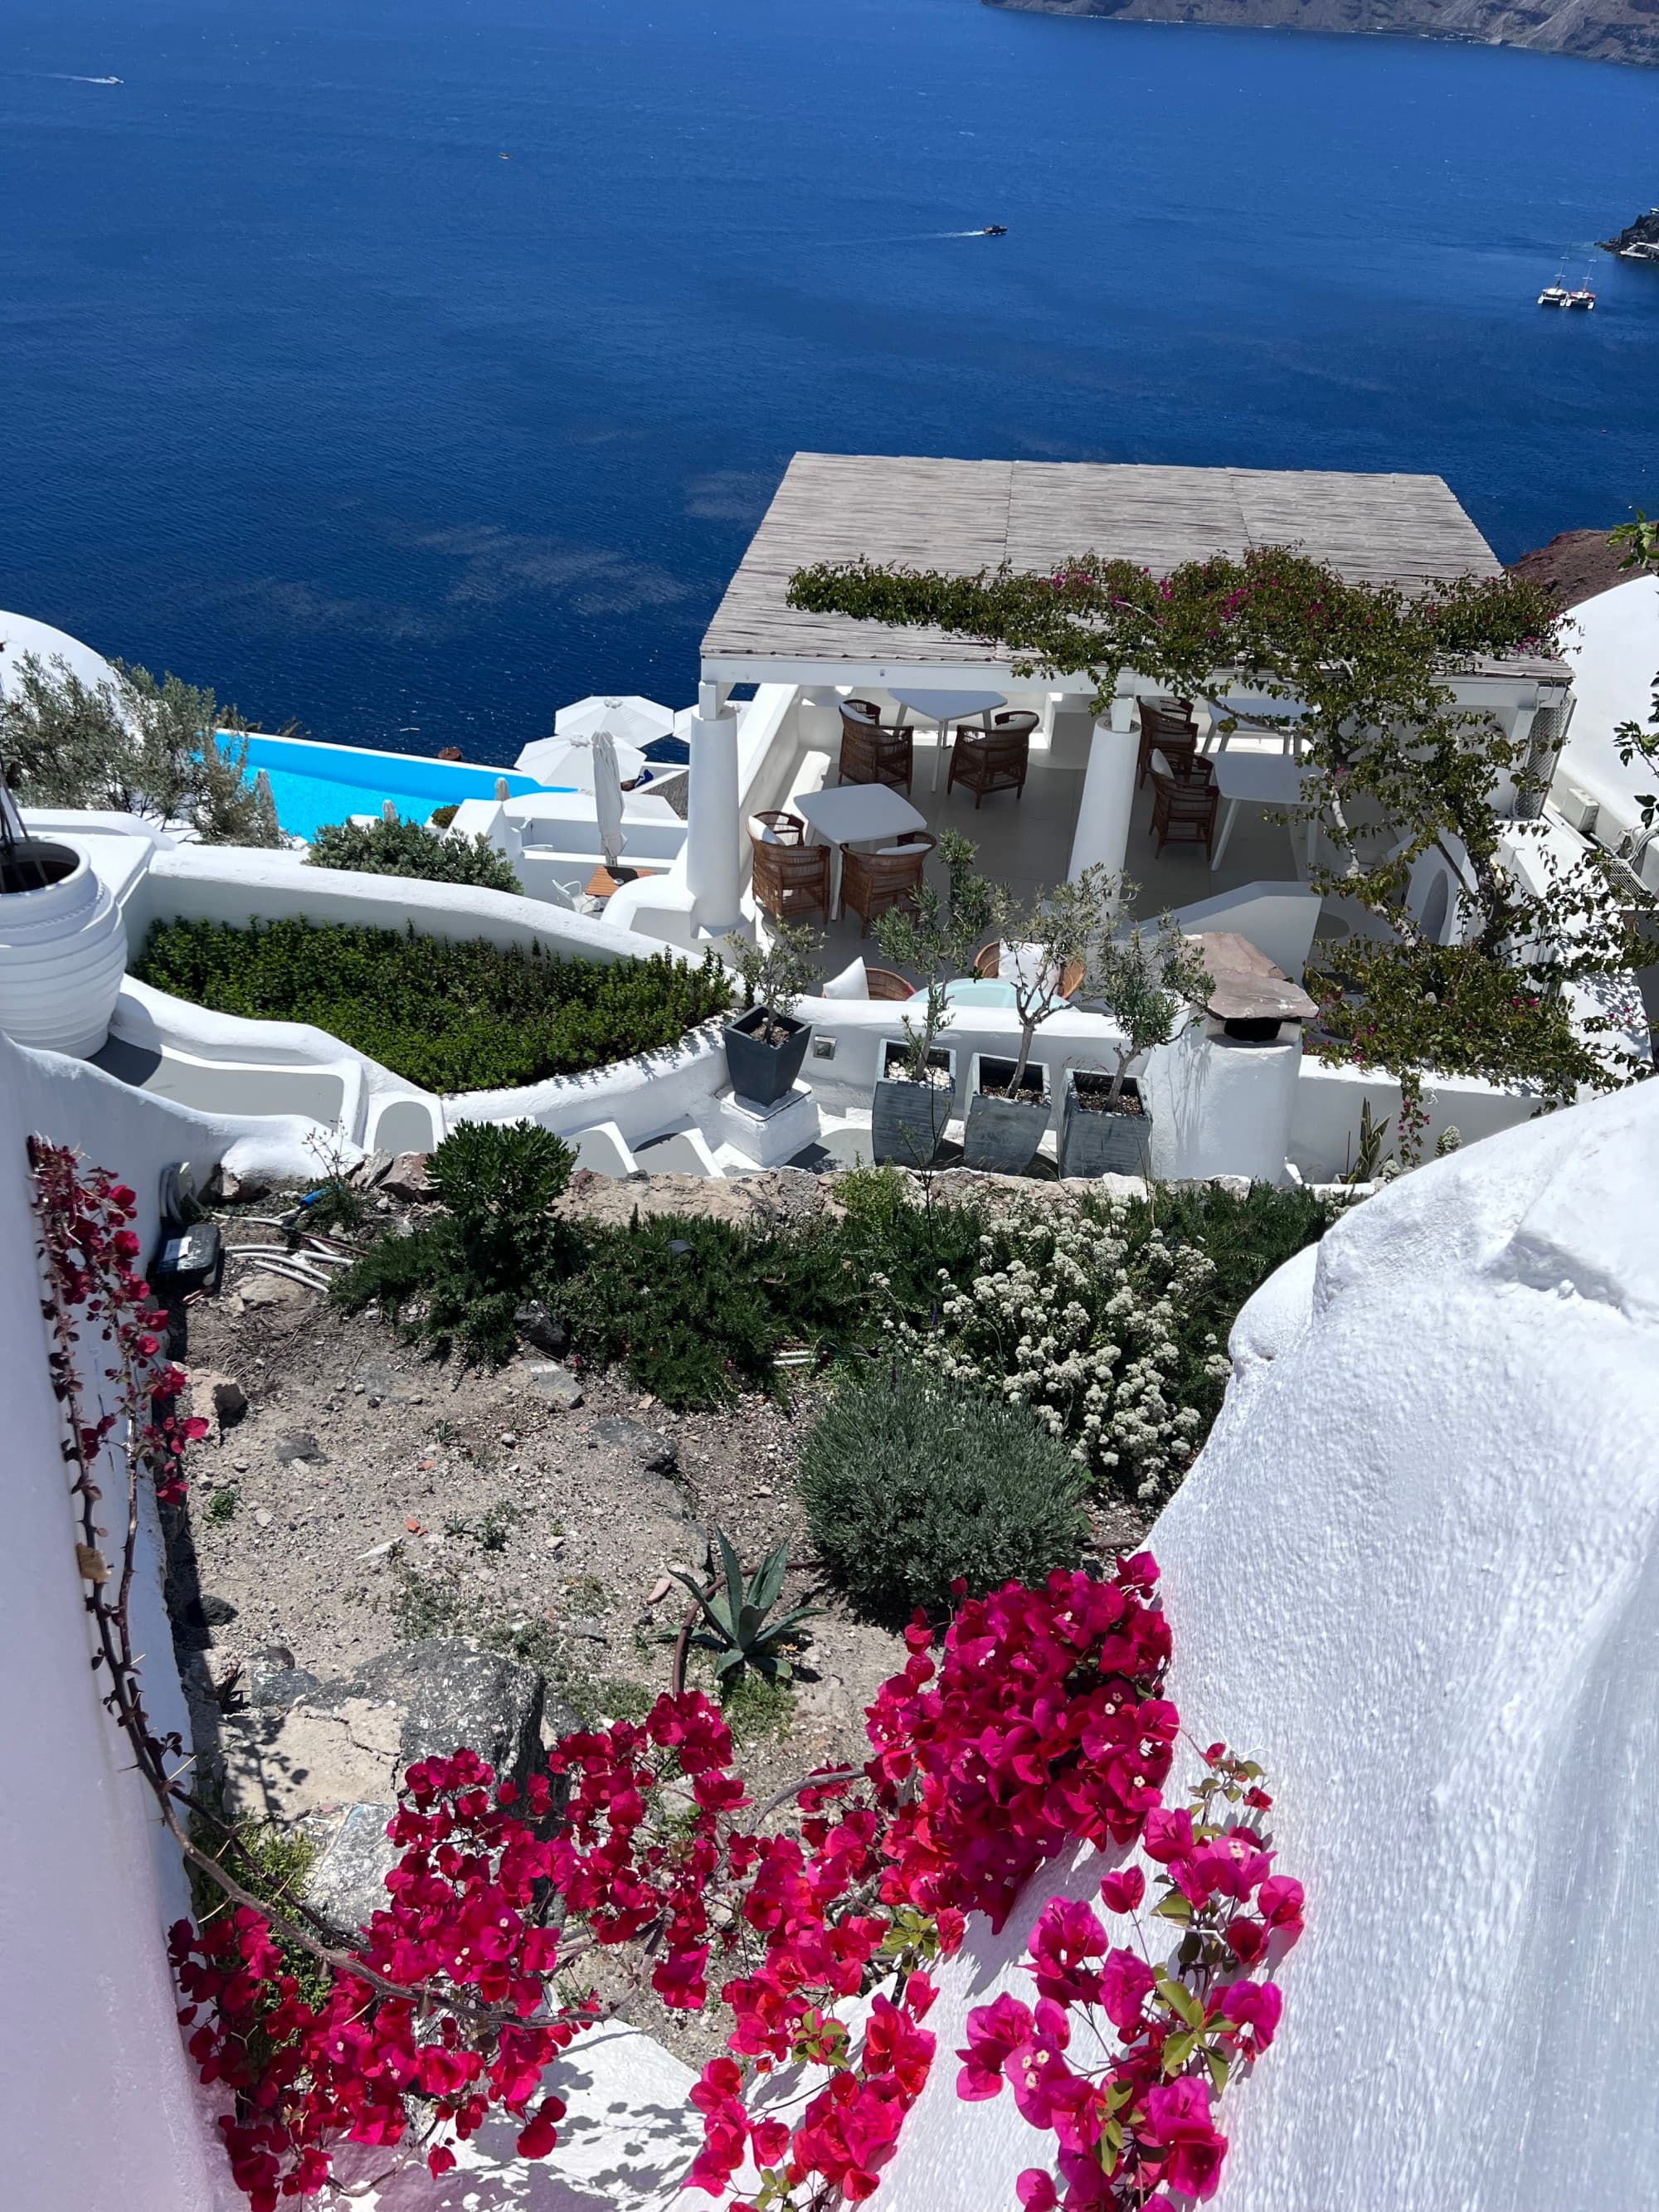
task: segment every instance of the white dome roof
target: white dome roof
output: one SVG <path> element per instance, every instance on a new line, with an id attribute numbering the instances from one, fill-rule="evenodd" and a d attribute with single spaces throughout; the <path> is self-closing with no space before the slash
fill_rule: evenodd
<path id="1" fill-rule="evenodd" d="M 115 679 L 115 672 L 104 658 L 65 632 L 25 616 L 0 611 L 0 697 L 15 696 L 17 687 L 16 665 L 31 653 L 47 664 L 59 657 L 82 684 L 92 689 Z"/>

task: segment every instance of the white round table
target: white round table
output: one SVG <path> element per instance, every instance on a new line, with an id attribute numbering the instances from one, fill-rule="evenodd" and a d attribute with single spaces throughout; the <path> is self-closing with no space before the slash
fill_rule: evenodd
<path id="1" fill-rule="evenodd" d="M 984 714 L 1006 704 L 1006 695 L 988 690 L 977 692 L 920 688 L 890 688 L 891 695 L 899 705 L 939 725 L 939 744 L 934 754 L 930 789 L 937 790 L 940 758 L 945 749 L 948 723 Z"/>

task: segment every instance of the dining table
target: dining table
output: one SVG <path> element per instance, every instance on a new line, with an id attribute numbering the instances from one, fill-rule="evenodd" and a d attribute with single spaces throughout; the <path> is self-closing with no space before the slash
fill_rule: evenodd
<path id="1" fill-rule="evenodd" d="M 1227 805 L 1212 858 L 1212 870 L 1219 869 L 1241 806 L 1246 804 L 1307 813 L 1306 853 L 1311 867 L 1319 812 L 1317 789 L 1322 774 L 1285 755 L 1227 749 L 1209 757 L 1216 788 Z"/>
<path id="2" fill-rule="evenodd" d="M 903 835 L 926 829 L 926 817 L 901 793 L 882 783 L 842 785 L 794 797 L 791 805 L 834 850 L 830 903 L 833 915 L 839 915 L 842 853 L 848 845 L 892 842 Z"/>
<path id="3" fill-rule="evenodd" d="M 984 716 L 1006 703 L 1006 695 L 991 691 L 967 691 L 918 687 L 892 688 L 891 696 L 900 707 L 938 725 L 939 740 L 933 757 L 929 789 L 937 790 L 940 760 L 946 748 L 950 723 Z"/>

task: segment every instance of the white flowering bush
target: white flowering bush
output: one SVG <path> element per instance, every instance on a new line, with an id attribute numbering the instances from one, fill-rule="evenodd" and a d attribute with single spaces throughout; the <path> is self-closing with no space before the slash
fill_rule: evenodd
<path id="1" fill-rule="evenodd" d="M 890 1301 L 884 1324 L 897 1349 L 957 1383 L 1029 1409 L 1089 1472 L 1116 1491 L 1152 1504 L 1177 1487 L 1209 1426 L 1230 1367 L 1214 1330 L 1193 1325 L 1206 1317 L 1216 1268 L 1197 1243 L 1177 1240 L 1103 1201 L 1069 1218 L 1027 1208 L 993 1217 L 980 1240 L 978 1269 L 963 1283 L 940 1270 L 939 1304 L 931 1327 L 921 1327 Z M 886 1277 L 876 1276 L 878 1293 L 890 1291 Z"/>

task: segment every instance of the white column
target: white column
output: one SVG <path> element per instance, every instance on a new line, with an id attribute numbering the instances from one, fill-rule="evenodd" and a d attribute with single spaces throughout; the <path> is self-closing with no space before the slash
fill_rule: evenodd
<path id="1" fill-rule="evenodd" d="M 737 718 L 732 708 L 714 708 L 705 697 L 690 720 L 685 878 L 697 927 L 709 935 L 720 935 L 736 926 L 739 918 L 741 830 L 738 816 Z"/>
<path id="2" fill-rule="evenodd" d="M 1095 720 L 1068 868 L 1068 878 L 1075 881 L 1089 866 L 1102 862 L 1113 872 L 1121 872 L 1126 859 L 1135 784 L 1138 742 L 1128 726 L 1133 702 L 1126 698 L 1114 700 L 1110 716 Z"/>

